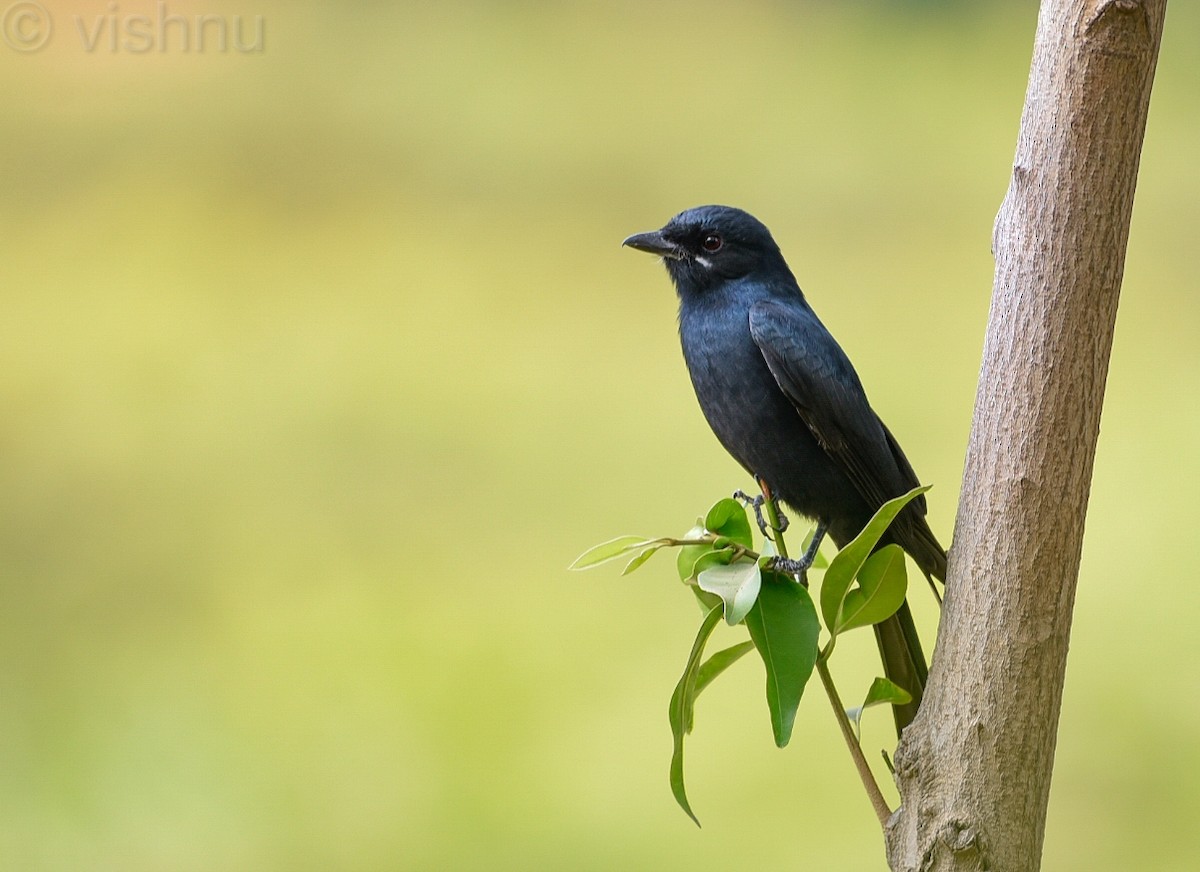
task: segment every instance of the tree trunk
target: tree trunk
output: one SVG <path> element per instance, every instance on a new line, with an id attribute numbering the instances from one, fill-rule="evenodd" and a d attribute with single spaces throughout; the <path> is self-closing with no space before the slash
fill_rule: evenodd
<path id="1" fill-rule="evenodd" d="M 904 735 L 894 762 L 903 805 L 888 824 L 886 838 L 892 870 L 1036 870 L 1039 866 L 1086 509 L 1143 135 L 1167 0 L 1045 0 L 1041 5 L 1031 71 L 1010 185 L 996 221 L 993 249 L 996 261 L 994 288 L 936 653 L 920 714 Z"/>

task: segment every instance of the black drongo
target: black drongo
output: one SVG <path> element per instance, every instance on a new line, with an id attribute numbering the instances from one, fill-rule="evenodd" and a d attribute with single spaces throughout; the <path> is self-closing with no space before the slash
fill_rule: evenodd
<path id="1" fill-rule="evenodd" d="M 703 206 L 676 215 L 661 230 L 629 236 L 624 245 L 662 256 L 680 298 L 679 326 L 684 356 L 701 409 L 718 439 L 735 460 L 786 504 L 824 528 L 840 548 L 856 536 L 883 503 L 919 485 L 918 479 L 893 435 L 873 411 L 852 364 L 809 305 L 768 229 L 749 213 L 727 206 Z M 914 718 L 927 678 L 927 666 L 907 601 L 893 617 L 875 627 L 887 677 L 912 693 L 913 703 L 894 708 L 898 732 Z M 882 541 L 901 545 L 925 575 L 945 580 L 946 553 L 925 521 L 926 504 L 922 495 L 898 515 Z"/>

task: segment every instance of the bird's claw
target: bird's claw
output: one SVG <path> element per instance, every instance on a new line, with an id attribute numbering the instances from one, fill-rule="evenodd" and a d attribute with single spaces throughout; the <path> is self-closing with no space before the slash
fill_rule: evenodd
<path id="1" fill-rule="evenodd" d="M 743 503 L 748 507 L 753 509 L 757 525 L 763 536 L 769 538 L 768 530 L 770 526 L 767 522 L 763 514 L 762 508 L 765 503 L 765 498 L 761 494 L 752 497 L 739 489 L 734 492 L 733 498 Z"/>
<path id="2" fill-rule="evenodd" d="M 812 563 L 812 559 L 795 559 L 776 556 L 767 561 L 766 568 L 772 571 L 794 576 L 801 580 L 806 586 L 806 574 Z"/>
<path id="3" fill-rule="evenodd" d="M 766 503 L 766 498 L 761 494 L 752 497 L 740 489 L 734 492 L 733 497 L 753 509 L 757 525 L 764 537 L 773 540 L 772 532 L 783 533 L 788 529 L 790 521 L 776 502 L 775 506 L 778 526 L 773 526 L 764 516 L 763 507 Z"/>
<path id="4" fill-rule="evenodd" d="M 825 524 L 819 523 L 813 533 L 812 539 L 803 555 L 798 559 L 776 556 L 770 559 L 766 564 L 766 568 L 796 577 L 799 582 L 807 587 L 806 573 L 815 561 L 821 543 L 828 529 Z"/>

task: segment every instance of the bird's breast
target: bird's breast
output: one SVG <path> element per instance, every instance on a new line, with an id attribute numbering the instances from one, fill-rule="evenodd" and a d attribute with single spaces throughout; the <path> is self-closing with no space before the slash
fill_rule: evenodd
<path id="1" fill-rule="evenodd" d="M 781 497 L 801 514 L 829 521 L 835 513 L 829 507 L 856 506 L 860 501 L 847 477 L 822 448 L 772 374 L 750 332 L 748 310 L 737 314 L 705 312 L 690 313 L 681 312 L 680 326 L 684 356 L 701 409 L 715 435 L 730 454 L 747 472 L 764 478 Z"/>
<path id="2" fill-rule="evenodd" d="M 747 312 L 736 313 L 705 314 L 695 318 L 681 317 L 681 336 L 684 356 L 701 409 L 718 439 L 742 466 L 754 473 L 765 474 L 762 464 L 785 449 L 781 441 L 788 443 L 787 450 L 792 452 L 803 425 L 794 408 L 779 388 L 750 332 Z"/>

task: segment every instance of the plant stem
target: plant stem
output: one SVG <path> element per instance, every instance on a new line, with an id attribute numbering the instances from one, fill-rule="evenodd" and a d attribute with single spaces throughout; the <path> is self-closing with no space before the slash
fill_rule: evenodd
<path id="1" fill-rule="evenodd" d="M 776 549 L 780 557 L 785 558 L 789 557 L 780 526 L 778 510 L 773 496 L 768 487 L 760 480 L 760 484 L 765 501 L 763 506 L 770 526 L 775 534 L 774 538 Z"/>
<path id="2" fill-rule="evenodd" d="M 699 539 L 683 539 L 663 538 L 657 541 L 664 547 L 674 547 L 713 544 L 719 537 L 713 534 L 707 534 Z M 733 560 L 736 561 L 746 557 L 757 562 L 763 555 L 736 542 L 729 541 L 727 547 L 733 550 Z"/>
<path id="3" fill-rule="evenodd" d="M 816 660 L 816 668 L 833 709 L 835 717 L 862 783 L 881 825 L 885 827 L 892 813 L 864 756 L 859 742 L 852 729 L 843 704 L 837 691 L 828 668 L 826 655 L 832 652 L 832 641 Z M 775 546 L 780 556 L 787 558 L 788 554 L 779 522 L 778 512 L 773 496 L 765 484 L 759 481 L 765 500 L 764 507 L 768 521 L 775 532 Z"/>
<path id="4" fill-rule="evenodd" d="M 816 667 L 834 711 L 835 717 L 869 799 L 881 825 L 885 827 L 893 812 L 886 802 L 863 753 L 859 742 L 852 729 L 824 658 L 817 658 Z"/>

